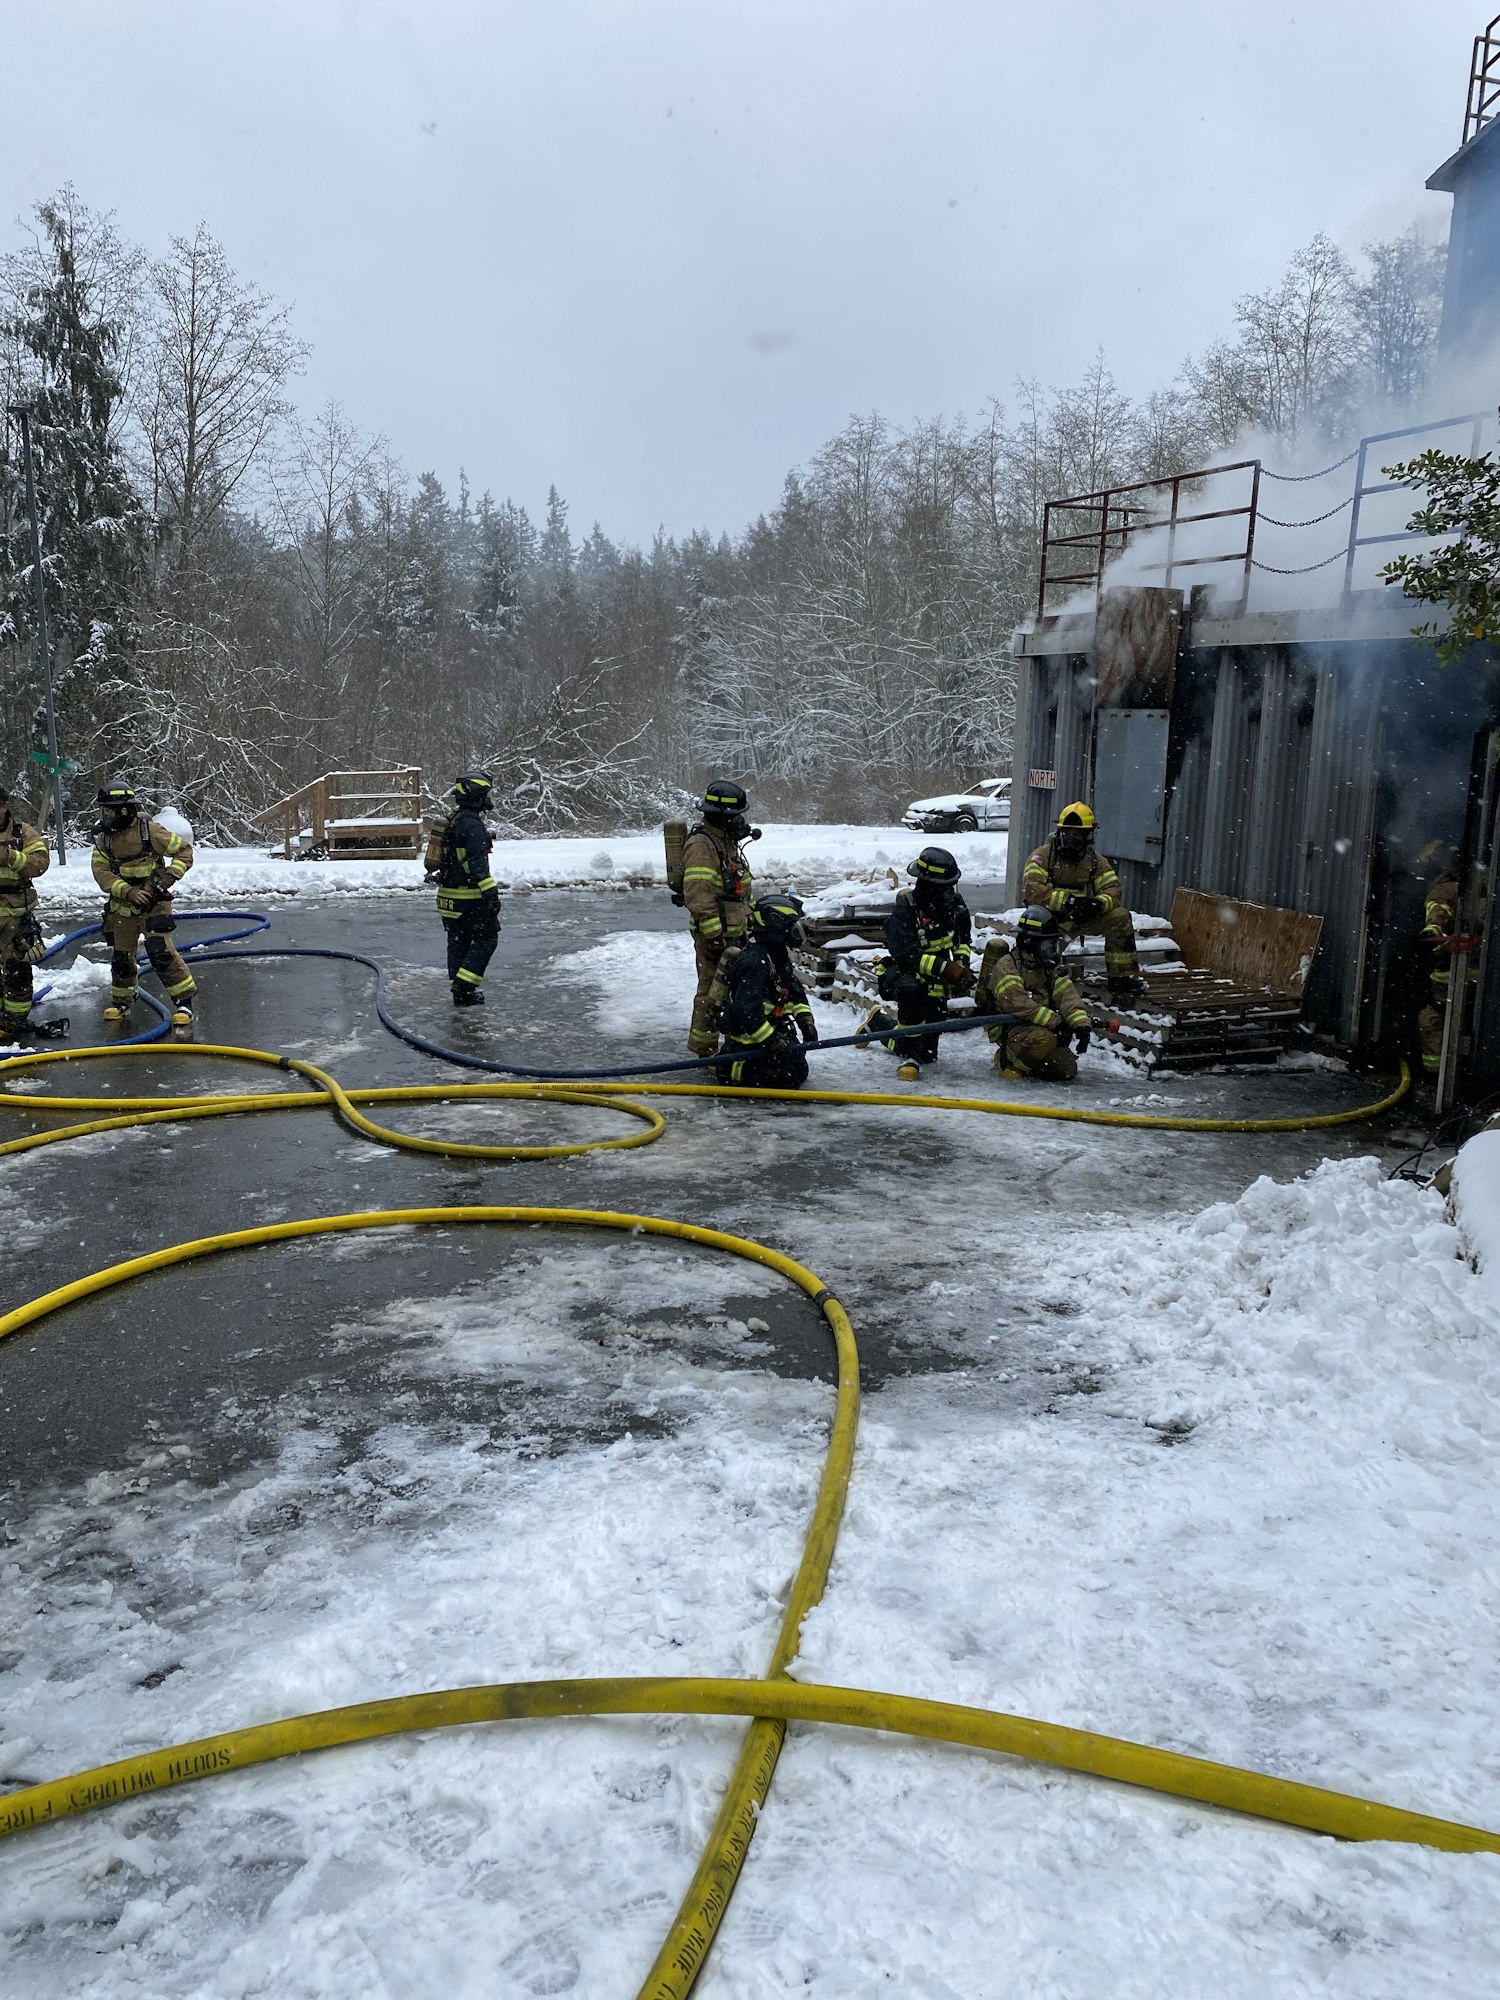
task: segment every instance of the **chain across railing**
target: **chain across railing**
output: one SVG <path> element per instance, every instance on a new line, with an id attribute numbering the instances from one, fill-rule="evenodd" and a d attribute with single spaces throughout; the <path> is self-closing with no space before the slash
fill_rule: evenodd
<path id="1" fill-rule="evenodd" d="M 1278 474 L 1254 458 L 1061 498 L 1045 504 L 1037 608 L 1039 620 L 1058 610 L 1048 595 L 1092 586 L 1095 605 L 1107 569 L 1129 550 L 1132 538 L 1149 533 L 1162 536 L 1156 559 L 1135 564 L 1134 575 L 1156 577 L 1168 589 L 1182 569 L 1210 567 L 1239 573 L 1239 595 L 1220 607 L 1227 616 L 1247 609 L 1252 571 L 1283 577 L 1310 575 L 1344 562 L 1341 602 L 1345 610 L 1360 592 L 1355 575 L 1359 552 L 1381 544 L 1409 544 L 1423 537 L 1407 526 L 1391 529 L 1375 513 L 1380 532 L 1367 532 L 1367 505 L 1375 496 L 1399 491 L 1407 482 L 1370 476 L 1371 458 L 1383 474 L 1382 460 L 1398 456 L 1380 448 L 1419 438 L 1438 445 L 1443 433 L 1466 430 L 1469 456 L 1480 458 L 1487 426 L 1495 425 L 1494 412 L 1469 413 L 1363 437 L 1355 449 L 1327 466 L 1306 474 Z M 1260 511 L 1262 480 L 1301 483 L 1325 478 L 1351 463 L 1356 465 L 1351 493 L 1314 516 L 1286 520 Z M 1308 563 L 1284 567 L 1256 557 L 1257 526 L 1299 531 L 1333 519 L 1347 509 L 1351 518 L 1344 544 Z M 1234 506 L 1194 507 L 1212 481 L 1249 474 L 1248 498 Z M 1180 531 L 1197 524 L 1218 521 L 1244 522 L 1225 536 L 1226 546 L 1193 538 L 1189 553 L 1180 552 Z"/>

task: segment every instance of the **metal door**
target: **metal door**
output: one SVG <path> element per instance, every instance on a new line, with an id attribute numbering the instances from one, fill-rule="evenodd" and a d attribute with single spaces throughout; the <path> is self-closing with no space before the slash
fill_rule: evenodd
<path id="1" fill-rule="evenodd" d="M 1100 824 L 1100 845 L 1111 860 L 1131 860 L 1158 866 L 1163 854 L 1169 712 L 1165 709 L 1099 709 L 1096 720 L 1093 806 Z"/>

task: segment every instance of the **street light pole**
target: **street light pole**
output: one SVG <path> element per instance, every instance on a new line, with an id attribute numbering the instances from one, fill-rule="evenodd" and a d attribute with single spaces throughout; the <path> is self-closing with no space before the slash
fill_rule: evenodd
<path id="1" fill-rule="evenodd" d="M 54 821 L 59 862 L 66 864 L 66 855 L 60 765 L 46 611 L 40 527 L 35 485 L 29 409 L 23 405 L 11 405 L 7 412 L 18 420 L 22 439 L 27 500 L 30 518 L 37 622 L 37 639 L 44 689 L 49 765 L 51 773 Z"/>

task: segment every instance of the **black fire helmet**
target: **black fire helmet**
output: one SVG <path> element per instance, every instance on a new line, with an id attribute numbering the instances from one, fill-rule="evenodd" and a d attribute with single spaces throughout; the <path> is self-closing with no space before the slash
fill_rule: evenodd
<path id="1" fill-rule="evenodd" d="M 758 896 L 752 905 L 751 915 L 753 924 L 762 934 L 768 944 L 793 948 L 801 946 L 806 940 L 803 925 L 804 906 L 801 898 L 791 891 Z"/>
<path id="2" fill-rule="evenodd" d="M 452 789 L 456 800 L 461 804 L 479 809 L 489 802 L 494 784 L 489 773 L 479 769 L 470 769 L 459 776 Z"/>
<path id="3" fill-rule="evenodd" d="M 1049 968 L 1055 968 L 1062 956 L 1066 942 L 1057 915 L 1044 906 L 1034 905 L 1025 909 L 1016 923 L 1015 943 L 1019 953 Z"/>
<path id="4" fill-rule="evenodd" d="M 915 859 L 907 865 L 906 873 L 915 878 L 919 884 L 929 883 L 944 886 L 951 886 L 961 878 L 961 870 L 954 856 L 947 850 L 934 846 L 924 847 Z"/>

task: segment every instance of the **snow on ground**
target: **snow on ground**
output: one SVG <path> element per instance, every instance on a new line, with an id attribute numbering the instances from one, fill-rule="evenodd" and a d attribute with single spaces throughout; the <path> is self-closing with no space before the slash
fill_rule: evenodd
<path id="1" fill-rule="evenodd" d="M 1477 1134 L 1462 1147 L 1453 1164 L 1452 1195 L 1455 1217 L 1468 1250 L 1493 1302 L 1500 1308 L 1500 1128 L 1492 1127 Z"/>
<path id="2" fill-rule="evenodd" d="M 343 1702 L 383 1690 L 557 1674 L 760 1671 L 817 1481 L 832 1391 L 819 1384 L 777 1381 L 753 1365 L 758 1343 L 724 1300 L 782 1290 L 783 1282 L 738 1261 L 687 1256 L 649 1239 L 513 1251 L 500 1277 L 449 1300 L 401 1300 L 368 1330 L 398 1333 L 413 1351 L 392 1382 L 393 1400 L 436 1369 L 488 1376 L 500 1411 L 539 1391 L 575 1406 L 580 1424 L 633 1418 L 645 1433 L 562 1455 L 540 1438 L 385 1421 L 351 1452 L 334 1411 L 308 1405 L 271 1466 L 207 1494 L 188 1481 L 192 1448 L 165 1438 L 154 1455 L 56 1499 L 0 1567 L 18 1648 L 0 1655 L 5 1783 L 94 1760 L 105 1743 L 138 1745 L 213 1729 L 229 1719 Z M 668 1900 L 691 1873 L 693 1823 L 712 1807 L 735 1726 L 667 1722 L 444 1736 L 257 1774 L 235 1796 L 181 1793 L 109 1827 L 79 1825 L 3 1855 L 7 1986 L 27 1994 L 366 1995 L 431 1987 L 467 1994 L 506 1992 L 611 1992 L 624 1939 L 648 1963 Z M 608 1292 L 610 1319 L 581 1338 L 573 1309 Z M 749 1366 L 703 1365 L 701 1347 Z"/>
<path id="3" fill-rule="evenodd" d="M 252 896 L 325 896 L 331 894 L 383 894 L 425 886 L 420 859 L 312 861 L 287 862 L 277 850 L 197 847 L 193 868 L 177 895 L 183 908 Z M 497 840 L 492 853 L 492 869 L 503 889 L 626 886 L 634 879 L 665 883 L 661 830 L 616 835 Z M 809 888 L 892 865 L 902 872 L 927 839 L 902 827 L 775 824 L 763 828 L 763 839 L 746 850 L 755 875 L 779 886 L 794 882 Z M 44 906 L 69 909 L 99 901 L 87 846 L 73 845 L 65 867 L 55 861 L 37 886 Z M 1006 835 L 946 836 L 966 873 L 993 879 L 1004 875 Z"/>
<path id="4" fill-rule="evenodd" d="M 591 1024 L 601 1035 L 628 1042 L 682 1032 L 683 994 L 691 991 L 695 975 L 692 942 L 685 934 L 620 932 L 580 951 L 560 956 L 553 961 L 555 972 L 593 988 Z M 995 1084 L 994 1047 L 977 1031 L 944 1037 L 942 1068 L 928 1076 L 932 1091 L 950 1095 L 976 1088 L 992 1091 Z M 812 1084 L 818 1088 L 867 1091 L 889 1088 L 893 1069 L 878 1048 L 829 1050 L 816 1056 Z M 866 1010 L 862 1005 L 837 1005 L 814 999 L 814 1014 L 823 1038 L 852 1035 Z M 1085 1058 L 1090 1074 L 1108 1072 L 1131 1077 L 1140 1074 L 1108 1041 L 1095 1042 Z"/>
<path id="5" fill-rule="evenodd" d="M 1025 1180 L 1032 1129 L 986 1119 L 959 1199 L 850 1114 L 863 1177 L 810 1191 L 808 1160 L 832 1182 L 828 1124 L 793 1110 L 743 1128 L 741 1156 L 758 1167 L 774 1144 L 788 1192 L 768 1192 L 754 1232 L 799 1254 L 843 1295 L 897 1291 L 912 1366 L 867 1397 L 846 1521 L 826 1598 L 805 1626 L 800 1675 L 1011 1709 L 1500 1827 L 1500 1764 L 1488 1728 L 1500 1696 L 1495 1600 L 1500 1307 L 1436 1196 L 1356 1158 L 1193 1212 L 1116 1214 L 1073 1200 L 1066 1152 Z M 278 1451 L 245 1475 L 204 1488 L 186 1432 L 10 1520 L 0 1558 L 0 1784 L 10 1786 L 230 1725 L 383 1694 L 482 1680 L 590 1673 L 755 1672 L 764 1663 L 821 1464 L 830 1389 L 770 1371 L 757 1302 L 774 1318 L 787 1290 L 771 1273 L 651 1240 L 527 1236 L 495 1242 L 495 1275 L 445 1297 L 407 1296 L 394 1258 L 389 1305 L 329 1331 L 332 1350 L 395 1349 L 367 1406 L 288 1408 Z M 352 2000 L 435 1985 L 454 1996 L 634 1993 L 696 1860 L 740 1731 L 734 1723 L 627 1719 L 429 1734 L 223 1779 L 0 1845 L 0 1927 L 10 1988 L 39 2000 L 174 1995 Z M 786 1993 L 1182 2000 L 1324 1993 L 1364 2000 L 1492 1992 L 1500 1859 L 1334 1842 L 972 1752 L 797 1726 L 701 1991 L 708 2000 Z M 679 1024 L 690 955 L 682 935 L 622 933 L 552 962 L 614 1038 Z M 556 1198 L 582 1202 L 643 1169 L 624 1154 L 577 1167 Z M 952 1253 L 930 1282 L 910 1280 L 903 1230 Z M 868 1086 L 883 1059 L 845 1050 L 818 1075 Z M 988 1066 L 983 1048 L 944 1055 L 945 1089 Z M 430 1402 L 433 1384 L 462 1381 L 459 1412 Z M 916 1133 L 954 1114 L 905 1112 Z"/>

